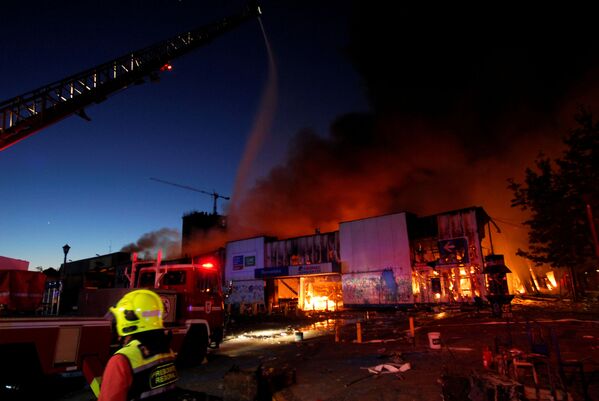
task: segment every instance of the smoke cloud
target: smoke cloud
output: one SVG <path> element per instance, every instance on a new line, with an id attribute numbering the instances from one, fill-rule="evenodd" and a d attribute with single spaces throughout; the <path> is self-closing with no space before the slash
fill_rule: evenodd
<path id="1" fill-rule="evenodd" d="M 512 194 L 507 188 L 508 177 L 522 182 L 524 172 L 541 152 L 550 157 L 558 157 L 563 149 L 562 138 L 574 125 L 575 110 L 580 103 L 596 111 L 599 107 L 599 43 L 592 37 L 579 37 L 572 41 L 552 36 L 553 26 L 533 26 L 532 21 L 546 21 L 541 18 L 526 18 L 522 10 L 508 12 L 509 16 L 521 16 L 517 22 L 503 15 L 496 26 L 481 11 L 478 19 L 471 9 L 459 16 L 460 10 L 441 10 L 436 16 L 416 5 L 390 2 L 353 1 L 354 15 L 345 54 L 362 78 L 371 109 L 369 113 L 348 113 L 337 117 L 326 134 L 305 129 L 298 132 L 289 146 L 286 160 L 252 185 L 249 181 L 261 145 L 266 139 L 276 106 L 277 78 L 273 57 L 269 50 L 270 73 L 261 104 L 239 171 L 228 214 L 227 233 L 217 230 L 202 233 L 188 250 L 195 254 L 212 251 L 227 241 L 261 235 L 274 235 L 282 238 L 338 229 L 339 222 L 390 213 L 409 211 L 422 216 L 472 206 L 482 206 L 499 227 L 486 232 L 485 251 L 505 254 L 506 264 L 524 280 L 528 279 L 530 262 L 516 255 L 517 248 L 527 248 L 527 230 L 521 223 L 528 217 L 523 212 L 510 206 Z"/>
<path id="2" fill-rule="evenodd" d="M 178 230 L 169 228 L 162 228 L 162 229 L 143 234 L 135 243 L 131 243 L 122 247 L 120 252 L 137 252 L 141 259 L 151 260 L 157 257 L 158 251 L 162 250 L 164 258 L 177 258 L 180 256 L 181 248 L 181 234 Z"/>
<path id="3" fill-rule="evenodd" d="M 521 223 L 526 216 L 509 206 L 512 195 L 507 188 L 507 178 L 522 180 L 525 168 L 532 165 L 539 152 L 558 157 L 562 149 L 561 137 L 574 125 L 573 115 L 577 104 L 598 105 L 598 45 L 591 43 L 557 43 L 547 38 L 540 42 L 511 24 L 513 36 L 499 39 L 490 28 L 472 22 L 461 26 L 468 35 L 455 34 L 455 27 L 465 21 L 431 19 L 429 14 L 402 7 L 388 11 L 383 3 L 373 7 L 357 1 L 356 13 L 346 54 L 363 78 L 372 107 L 372 113 L 342 115 L 333 123 L 327 136 L 306 129 L 298 133 L 289 148 L 287 160 L 243 193 L 236 193 L 235 206 L 229 212 L 229 239 L 268 234 L 282 237 L 308 234 L 315 229 L 335 230 L 342 221 L 400 211 L 409 211 L 425 215 L 471 206 L 482 206 L 501 228 L 501 233 L 492 233 L 496 253 L 504 253 L 509 266 L 525 274 L 529 266 L 527 261 L 514 255 L 518 247 L 525 248 L 527 235 Z"/>

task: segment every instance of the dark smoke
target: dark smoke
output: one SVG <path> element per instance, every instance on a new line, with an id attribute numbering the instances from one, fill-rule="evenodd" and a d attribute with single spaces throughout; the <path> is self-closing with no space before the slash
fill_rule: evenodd
<path id="1" fill-rule="evenodd" d="M 121 252 L 137 252 L 140 258 L 148 260 L 156 258 L 159 250 L 162 250 L 164 258 L 176 258 L 180 256 L 181 248 L 181 242 L 180 244 L 181 235 L 178 230 L 169 228 L 162 228 L 162 229 L 143 234 L 136 243 L 131 243 L 122 247 Z"/>
<path id="2" fill-rule="evenodd" d="M 545 31 L 552 26 L 532 26 L 529 20 L 514 21 L 503 19 L 497 25 L 467 13 L 468 18 L 440 12 L 438 16 L 407 6 L 391 6 L 392 2 L 355 2 L 355 17 L 346 54 L 362 77 L 372 106 L 371 114 L 347 114 L 335 120 L 327 137 L 308 130 L 297 133 L 285 163 L 276 167 L 235 202 L 243 206 L 231 210 L 229 222 L 233 237 L 267 234 L 290 236 L 311 233 L 316 227 L 322 230 L 337 229 L 339 221 L 406 210 L 423 215 L 475 205 L 484 207 L 490 215 L 511 224 L 502 224 L 501 238 L 493 238 L 500 252 L 506 253 L 509 262 L 528 268 L 525 261 L 509 261 L 527 234 L 517 227 L 523 219 L 519 211 L 510 208 L 511 193 L 507 190 L 507 178 L 520 179 L 540 151 L 551 156 L 561 152 L 561 138 L 574 123 L 573 116 L 577 104 L 597 105 L 599 42 L 580 38 L 575 42 L 557 39 Z"/>

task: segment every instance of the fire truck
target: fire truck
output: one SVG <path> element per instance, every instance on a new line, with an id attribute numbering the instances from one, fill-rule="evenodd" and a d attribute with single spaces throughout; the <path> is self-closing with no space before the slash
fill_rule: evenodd
<path id="1" fill-rule="evenodd" d="M 83 373 L 89 379 L 93 389 L 97 389 L 97 379 L 101 374 L 104 365 L 116 347 L 113 325 L 106 312 L 124 293 L 138 287 L 154 288 L 163 300 L 167 314 L 166 323 L 173 334 L 172 345 L 181 364 L 201 362 L 209 344 L 217 345 L 223 334 L 223 302 L 219 278 L 219 265 L 212 261 L 195 261 L 185 264 L 156 263 L 148 265 L 134 261 L 130 271 L 130 286 L 126 288 L 82 288 L 77 297 L 76 313 L 53 316 L 33 315 L 33 310 L 13 310 L 18 316 L 6 316 L 11 304 L 23 306 L 14 300 L 20 297 L 34 299 L 62 293 L 62 281 L 45 283 L 45 275 L 37 272 L 3 272 L 0 283 L 9 281 L 7 295 L 0 292 L 0 297 L 10 298 L 0 320 L 0 399 L 3 389 L 29 384 L 35 386 L 37 377 Z M 261 12 L 257 3 L 252 0 L 242 12 L 133 52 L 0 103 L 0 151 L 65 118 L 76 115 L 88 120 L 85 108 L 103 101 L 123 89 L 149 81 L 156 82 L 160 75 L 171 70 L 171 61 L 209 43 L 216 38 L 259 16 Z M 48 291 L 43 294 L 39 291 L 40 282 L 44 282 Z M 25 277 L 31 285 L 23 287 L 24 273 L 34 273 Z"/>
<path id="2" fill-rule="evenodd" d="M 25 385 L 38 383 L 42 378 L 54 375 L 70 376 L 84 374 L 93 391 L 97 392 L 104 365 L 119 345 L 112 317 L 108 311 L 124 294 L 137 288 L 153 289 L 161 298 L 165 309 L 164 321 L 166 329 L 172 334 L 171 346 L 177 355 L 178 365 L 191 366 L 203 362 L 209 346 L 217 348 L 223 337 L 224 307 L 220 269 L 219 252 L 194 258 L 191 263 L 179 263 L 168 261 L 138 261 L 135 253 L 127 276 L 132 284 L 126 288 L 81 288 L 75 314 L 54 316 L 43 315 L 44 311 L 59 311 L 61 281 L 51 281 L 41 272 L 9 270 L 0 271 L 0 303 L 4 304 L 0 325 L 0 360 L 4 361 L 0 366 L 0 383 L 3 387 L 18 390 Z"/>

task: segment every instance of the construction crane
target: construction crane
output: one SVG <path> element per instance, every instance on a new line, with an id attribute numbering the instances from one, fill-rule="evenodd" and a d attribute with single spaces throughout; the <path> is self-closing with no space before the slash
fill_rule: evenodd
<path id="1" fill-rule="evenodd" d="M 151 180 L 178 187 L 181 188 L 197 192 L 205 194 L 213 197 L 213 214 L 216 215 L 217 213 L 217 200 L 219 199 L 230 200 L 230 197 L 224 196 L 217 193 L 215 191 L 211 192 L 206 191 L 188 186 L 175 183 L 160 179 L 152 177 L 150 177 L 150 181 Z"/>
<path id="2" fill-rule="evenodd" d="M 50 125 L 74 114 L 89 120 L 84 107 L 104 101 L 108 96 L 133 84 L 143 83 L 147 77 L 153 81 L 157 80 L 160 73 L 168 71 L 172 68 L 170 62 L 209 42 L 216 37 L 232 30 L 244 22 L 262 14 L 257 2 L 251 1 L 242 13 L 196 29 L 182 33 L 172 38 L 141 49 L 87 70 L 0 103 L 0 150 L 4 150 L 15 143 L 28 137 Z"/>

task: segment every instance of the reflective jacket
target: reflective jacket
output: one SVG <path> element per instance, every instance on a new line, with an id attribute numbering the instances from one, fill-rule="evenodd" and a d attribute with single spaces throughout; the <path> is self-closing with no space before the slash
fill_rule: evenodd
<path id="1" fill-rule="evenodd" d="M 176 388 L 175 383 L 178 379 L 178 375 L 175 365 L 175 354 L 171 352 L 167 353 L 158 354 L 145 358 L 140 348 L 141 344 L 138 340 L 133 340 L 115 353 L 123 355 L 129 360 L 133 374 L 133 381 L 127 396 L 129 400 L 143 400 L 168 398 L 164 396 Z"/>

